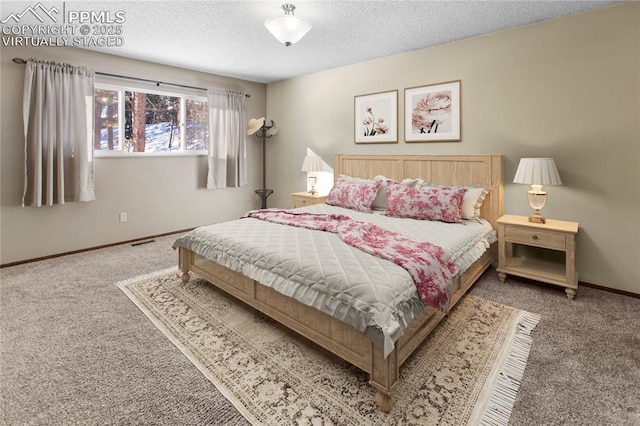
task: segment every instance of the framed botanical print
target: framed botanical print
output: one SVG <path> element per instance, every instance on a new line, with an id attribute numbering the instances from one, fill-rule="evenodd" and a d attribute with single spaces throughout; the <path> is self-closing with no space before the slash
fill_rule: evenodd
<path id="1" fill-rule="evenodd" d="M 404 115 L 405 123 L 405 142 L 457 141 L 461 141 L 461 80 L 441 83 L 409 88 L 405 88 L 405 110 Z"/>
<path id="2" fill-rule="evenodd" d="M 355 139 L 355 143 L 397 143 L 398 139 L 398 114 L 397 110 L 398 102 L 398 90 L 362 95 L 358 95 L 354 97 L 354 104 L 355 112 L 354 117 Z"/>

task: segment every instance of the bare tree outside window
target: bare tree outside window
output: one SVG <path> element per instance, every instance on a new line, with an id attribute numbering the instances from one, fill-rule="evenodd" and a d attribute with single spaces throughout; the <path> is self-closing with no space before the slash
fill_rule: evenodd
<path id="1" fill-rule="evenodd" d="M 131 122 L 132 136 L 134 147 L 134 152 L 145 152 L 146 144 L 146 94 L 139 92 L 126 92 L 125 97 L 126 101 L 125 106 L 125 114 L 129 122 Z M 129 116 L 131 117 L 129 121 Z"/>
<path id="2" fill-rule="evenodd" d="M 106 149 L 110 150 L 119 149 L 120 137 L 118 117 L 118 107 L 119 95 L 118 91 L 99 89 L 95 89 L 94 102 L 94 149 L 98 150 L 102 149 Z"/>
<path id="3" fill-rule="evenodd" d="M 186 139 L 186 150 L 206 150 L 208 146 L 209 129 L 208 122 L 208 107 L 206 101 L 187 99 L 186 102 L 186 127 L 185 131 Z"/>

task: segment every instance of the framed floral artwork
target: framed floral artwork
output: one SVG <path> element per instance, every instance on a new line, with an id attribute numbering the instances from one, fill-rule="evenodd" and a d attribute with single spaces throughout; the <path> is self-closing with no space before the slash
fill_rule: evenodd
<path id="1" fill-rule="evenodd" d="M 456 141 L 461 141 L 461 81 L 457 80 L 437 84 L 405 88 L 405 142 Z"/>
<path id="2" fill-rule="evenodd" d="M 398 90 L 382 92 L 364 95 L 358 95 L 354 97 L 354 103 L 355 113 L 354 117 L 355 139 L 355 143 L 397 143 L 398 139 L 398 107 Z"/>

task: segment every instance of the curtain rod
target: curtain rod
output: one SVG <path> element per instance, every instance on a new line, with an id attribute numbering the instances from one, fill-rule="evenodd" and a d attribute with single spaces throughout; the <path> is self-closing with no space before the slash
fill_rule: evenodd
<path id="1" fill-rule="evenodd" d="M 127 76 L 96 71 L 95 74 L 108 77 L 124 79 L 146 82 L 151 83 L 155 83 L 158 88 L 161 84 L 166 85 L 196 90 L 206 91 L 208 89 L 200 87 L 187 85 L 176 83 L 171 83 L 158 81 L 144 78 Z M 17 64 L 25 64 L 28 62 L 21 58 L 13 58 L 13 62 Z M 244 93 L 245 97 L 249 98 L 251 95 L 247 93 Z M 236 93 L 242 93 L 241 91 Z"/>

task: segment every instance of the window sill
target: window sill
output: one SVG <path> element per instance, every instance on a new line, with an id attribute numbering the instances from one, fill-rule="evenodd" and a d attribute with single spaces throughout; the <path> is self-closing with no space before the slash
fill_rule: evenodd
<path id="1" fill-rule="evenodd" d="M 137 158 L 160 157 L 183 157 L 204 156 L 208 155 L 206 151 L 180 152 L 158 152 L 152 153 L 132 152 L 110 151 L 94 151 L 94 158 Z"/>

